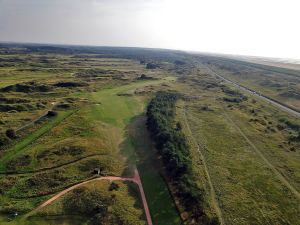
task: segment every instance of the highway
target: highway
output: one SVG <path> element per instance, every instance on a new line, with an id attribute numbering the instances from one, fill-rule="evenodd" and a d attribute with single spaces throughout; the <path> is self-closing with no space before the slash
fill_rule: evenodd
<path id="1" fill-rule="evenodd" d="M 224 77 L 216 72 L 212 69 L 206 66 L 206 68 L 210 71 L 216 76 L 221 79 L 233 85 L 241 90 L 242 90 L 251 94 L 281 109 L 295 116 L 296 117 L 300 118 L 300 113 L 292 109 L 277 102 L 273 100 L 262 95 L 261 94 L 246 87 L 244 87 L 235 82 L 232 81 Z"/>

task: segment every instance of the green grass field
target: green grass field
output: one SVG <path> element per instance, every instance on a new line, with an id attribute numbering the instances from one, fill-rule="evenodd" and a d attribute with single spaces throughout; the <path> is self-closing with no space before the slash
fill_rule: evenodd
<path id="1" fill-rule="evenodd" d="M 269 162 L 295 189 L 299 191 L 299 153 L 290 150 L 291 147 L 283 131 L 277 130 L 276 126 L 280 118 L 290 116 L 257 99 L 254 103 L 251 98 L 244 102 L 237 104 L 224 102 L 221 97 L 223 93 L 216 87 L 211 90 L 202 88 L 199 84 L 199 89 L 194 89 L 181 87 L 184 91 L 192 96 L 196 95 L 200 97 L 192 101 L 185 101 L 186 108 L 181 107 L 177 110 L 186 110 L 186 116 L 194 138 L 198 143 L 204 156 L 216 195 L 216 199 L 220 207 L 225 224 L 298 224 L 299 218 L 299 199 L 277 175 L 249 143 L 243 135 L 247 137 Z M 254 122 L 253 118 L 261 118 L 265 123 Z"/>
<path id="2" fill-rule="evenodd" d="M 146 225 L 145 216 L 136 184 L 125 182 L 117 182 L 118 190 L 109 189 L 113 185 L 106 181 L 90 182 L 78 196 L 76 189 L 62 196 L 41 210 L 33 211 L 40 204 L 66 188 L 97 176 L 109 176 L 132 177 L 135 166 L 139 171 L 154 225 L 187 225 L 194 224 L 192 216 L 200 212 L 190 212 L 181 203 L 182 197 L 170 180 L 146 127 L 146 106 L 158 91 L 177 91 L 181 96 L 176 105 L 175 129 L 182 129 L 190 148 L 191 170 L 189 177 L 196 184 L 194 188 L 201 188 L 203 198 L 201 215 L 208 224 L 244 225 L 253 224 L 300 225 L 300 153 L 300 120 L 259 99 L 242 92 L 216 78 L 208 66 L 229 78 L 294 107 L 299 103 L 295 97 L 299 88 L 298 77 L 294 74 L 284 74 L 285 70 L 272 71 L 243 64 L 221 61 L 208 56 L 199 57 L 180 52 L 148 50 L 84 49 L 30 50 L 0 48 L 0 224 L 40 224 L 44 225 L 57 224 L 65 225 L 87 224 L 107 220 L 107 224 Z M 96 210 L 92 212 L 80 205 L 74 209 L 68 208 L 71 201 L 74 206 L 82 202 Z M 147 63 L 155 63 L 157 69 L 147 69 Z M 41 119 L 51 109 L 53 115 Z M 95 199 L 102 200 L 91 206 Z M 284 95 L 290 86 L 292 91 Z"/>
<path id="3" fill-rule="evenodd" d="M 152 164 L 155 159 L 155 154 L 153 154 L 153 148 L 149 147 L 151 143 L 147 137 L 147 133 L 143 124 L 138 124 L 134 121 L 136 117 L 143 113 L 145 105 L 145 100 L 133 97 L 122 96 L 118 96 L 118 93 L 127 92 L 143 86 L 159 84 L 163 81 L 159 80 L 158 81 L 140 82 L 128 85 L 101 91 L 96 93 L 92 93 L 91 96 L 94 101 L 99 102 L 95 107 L 94 105 L 90 113 L 94 120 L 99 120 L 120 129 L 120 135 L 123 135 L 124 139 L 124 148 L 122 152 L 128 157 L 129 163 L 133 164 L 137 163 L 141 175 L 152 216 L 155 224 L 181 224 L 180 218 L 177 213 L 172 199 L 170 196 L 167 185 L 160 174 L 158 170 L 154 169 Z M 138 136 L 131 137 L 130 132 L 133 125 L 134 129 L 139 131 Z M 138 148 L 141 152 L 136 152 Z M 131 124 L 132 121 L 134 125 Z"/>
<path id="4" fill-rule="evenodd" d="M 64 112 L 60 112 L 58 116 L 46 123 L 45 125 L 33 132 L 23 139 L 10 149 L 9 149 L 7 153 L 2 156 L 0 160 L 0 171 L 4 172 L 5 168 L 6 162 L 17 156 L 20 151 L 21 151 L 33 142 L 49 131 L 51 129 L 56 126 L 65 119 L 73 113 L 75 111 L 62 111 Z"/>
<path id="5" fill-rule="evenodd" d="M 90 222 L 86 218 L 67 215 L 61 212 L 51 216 L 47 215 L 23 219 L 22 214 L 26 213 L 57 192 L 71 185 L 92 177 L 92 172 L 95 167 L 101 166 L 101 175 L 132 176 L 132 170 L 139 160 L 133 140 L 129 135 L 127 129 L 137 116 L 143 113 L 149 97 L 142 92 L 153 94 L 157 90 L 163 88 L 162 84 L 175 82 L 175 77 L 162 76 L 158 71 L 146 71 L 142 65 L 135 61 L 124 59 L 97 58 L 86 60 L 75 59 L 60 55 L 49 55 L 48 59 L 52 64 L 43 64 L 39 62 L 39 56 L 33 55 L 31 60 L 20 57 L 24 61 L 11 67 L 5 67 L 1 69 L 0 74 L 3 78 L 0 87 L 22 83 L 32 85 L 48 85 L 51 89 L 51 93 L 45 93 L 39 92 L 31 94 L 16 91 L 12 91 L 2 94 L 7 102 L 13 99 L 25 99 L 33 105 L 41 102 L 48 105 L 40 110 L 28 110 L 20 112 L 3 112 L 1 132 L 10 127 L 17 129 L 24 126 L 40 116 L 48 108 L 55 102 L 60 105 L 69 107 L 55 109 L 58 115 L 43 122 L 26 127 L 20 131 L 20 137 L 12 143 L 10 147 L 1 153 L 0 168 L 2 173 L 10 172 L 9 177 L 0 174 L 1 198 L 1 223 L 6 224 L 22 223 L 27 224 L 85 224 Z M 141 173 L 151 211 L 158 224 L 164 224 L 158 221 L 175 221 L 174 224 L 180 224 L 180 219 L 166 185 L 156 169 L 149 174 Z M 77 73 L 88 70 L 91 68 L 101 71 L 114 71 L 113 73 L 125 73 L 124 82 L 118 78 L 113 80 L 110 74 L 89 80 L 85 77 L 75 78 L 88 84 L 88 87 L 70 88 L 53 88 L 52 85 L 60 81 L 72 82 Z M 154 194 L 153 190 L 163 192 L 160 197 L 166 206 L 166 210 L 158 212 L 162 202 L 153 199 Z M 152 80 L 140 80 L 136 79 L 141 72 L 156 77 Z M 122 212 L 127 197 L 124 195 L 118 205 L 118 212 Z M 28 62 L 35 63 L 36 71 L 27 66 Z M 123 211 L 122 217 L 129 218 L 130 212 Z M 61 59 L 73 64 L 61 64 Z M 17 212 L 21 216 L 13 217 L 13 212 Z M 49 210 L 55 209 L 55 205 L 49 206 Z M 139 195 L 135 195 L 131 198 L 139 199 Z M 140 224 L 132 221 L 128 224 Z M 24 76 L 25 69 L 28 74 Z M 38 83 L 25 83 L 34 81 Z M 129 211 L 132 207 L 127 206 Z M 135 94 L 137 90 L 140 94 Z M 140 207 L 139 203 L 134 203 Z"/>

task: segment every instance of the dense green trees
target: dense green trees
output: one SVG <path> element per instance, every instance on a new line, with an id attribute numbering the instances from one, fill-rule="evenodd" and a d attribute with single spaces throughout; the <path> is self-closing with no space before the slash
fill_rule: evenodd
<path id="1" fill-rule="evenodd" d="M 203 192 L 197 185 L 193 179 L 193 175 L 192 173 L 189 146 L 179 124 L 175 122 L 174 118 L 175 116 L 175 107 L 176 101 L 180 96 L 176 93 L 158 92 L 156 96 L 149 104 L 147 110 L 147 126 L 156 144 L 158 152 L 161 156 L 168 175 L 172 183 L 177 189 L 176 193 L 185 209 L 190 212 L 192 218 L 199 222 L 200 221 L 208 221 L 203 211 L 202 205 L 203 199 Z"/>

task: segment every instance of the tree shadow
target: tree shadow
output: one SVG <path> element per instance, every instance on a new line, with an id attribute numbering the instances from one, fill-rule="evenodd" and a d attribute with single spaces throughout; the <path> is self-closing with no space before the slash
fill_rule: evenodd
<path id="1" fill-rule="evenodd" d="M 123 176 L 128 177 L 133 177 L 134 168 L 136 167 L 139 171 L 143 185 L 152 218 L 154 224 L 182 224 L 177 208 L 168 188 L 168 186 L 161 172 L 163 170 L 163 166 L 153 143 L 150 135 L 146 126 L 146 116 L 144 112 L 131 119 L 125 130 L 125 138 L 121 145 L 121 153 L 128 158 L 126 162 L 128 166 L 123 172 Z M 134 197 L 139 196 L 140 198 L 140 193 L 133 192 L 134 188 L 131 193 Z"/>

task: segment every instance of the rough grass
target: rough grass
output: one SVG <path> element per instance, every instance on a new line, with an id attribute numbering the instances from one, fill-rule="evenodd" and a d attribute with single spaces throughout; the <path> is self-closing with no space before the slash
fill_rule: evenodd
<path id="1" fill-rule="evenodd" d="M 182 89 L 187 93 L 193 96 L 197 94 L 200 97 L 186 102 L 187 108 L 187 117 L 193 134 L 197 141 L 205 146 L 203 153 L 205 157 L 208 168 L 221 210 L 226 224 L 297 224 L 299 220 L 299 216 L 300 208 L 298 199 L 278 178 L 264 161 L 249 144 L 232 123 L 232 120 L 245 134 L 281 174 L 297 189 L 299 189 L 299 184 L 298 180 L 299 172 L 299 152 L 290 151 L 286 136 L 280 131 L 275 129 L 279 118 L 284 115 L 288 117 L 290 116 L 259 100 L 253 103 L 251 98 L 242 103 L 229 104 L 222 101 L 223 93 L 219 90 L 205 90 L 196 85 L 194 91 L 190 87 Z M 251 122 L 250 118 L 259 118 L 265 120 L 263 125 L 258 122 Z M 203 105 L 207 105 L 210 110 L 203 110 Z M 256 114 L 251 111 L 254 107 Z M 231 119 L 226 118 L 226 113 Z"/>
<path id="2" fill-rule="evenodd" d="M 60 112 L 57 116 L 48 122 L 43 126 L 37 130 L 30 134 L 11 148 L 12 149 L 7 150 L 7 153 L 6 153 L 1 157 L 0 162 L 0 170 L 4 171 L 6 163 L 14 157 L 21 151 L 26 147 L 50 130 L 61 122 L 66 118 L 71 115 L 74 111 L 63 111 L 65 112 Z"/>
<path id="3" fill-rule="evenodd" d="M 20 55 L 18 62 L 11 63 L 10 66 L 0 68 L 1 88 L 11 85 L 33 81 L 54 87 L 53 92 L 28 94 L 13 91 L 5 93 L 5 98 L 25 98 L 34 103 L 42 102 L 47 107 L 43 110 L 51 107 L 50 103 L 65 101 L 66 97 L 77 97 L 75 104 L 80 110 L 73 113 L 67 109 L 60 109 L 58 116 L 37 126 L 30 126 L 22 131 L 22 139 L 4 153 L 0 161 L 0 169 L 3 173 L 9 169 L 12 174 L 6 176 L 0 175 L 1 193 L 0 197 L 1 201 L 0 207 L 4 214 L 0 216 L 1 223 L 5 224 L 8 218 L 14 219 L 9 224 L 19 224 L 19 215 L 16 219 L 12 216 L 15 211 L 21 214 L 27 212 L 54 193 L 63 189 L 70 185 L 91 177 L 94 167 L 101 167 L 101 175 L 122 175 L 126 166 L 130 168 L 136 161 L 135 152 L 132 141 L 126 134 L 126 128 L 133 118 L 138 115 L 144 110 L 146 97 L 142 95 L 136 96 L 119 96 L 118 94 L 147 86 L 158 85 L 164 82 L 174 81 L 174 78 L 168 77 L 164 80 L 135 81 L 141 72 L 156 77 L 162 76 L 156 71 L 146 71 L 143 65 L 131 60 L 94 58 L 82 59 L 73 58 L 67 55 L 48 54 L 45 60 L 41 60 L 39 55 L 31 54 L 30 59 Z M 17 129 L 29 123 L 42 114 L 42 110 L 37 109 L 30 111 L 1 113 L 1 125 L 0 130 L 5 131 L 6 127 Z M 67 215 L 59 216 L 41 218 L 33 217 L 25 224 L 81 224 L 86 222 L 86 218 L 80 217 L 72 218 Z M 136 200 L 134 207 L 123 204 L 132 203 L 131 199 L 138 197 L 129 193 L 123 196 L 122 203 L 118 207 L 119 216 L 131 216 L 135 207 L 142 208 Z M 106 74 L 105 79 L 80 78 L 74 74 L 91 69 L 114 70 L 114 74 Z M 90 86 L 71 88 L 57 87 L 53 85 L 59 82 L 73 82 L 75 77 L 77 82 L 84 82 Z M 9 56 L 5 56 L 6 60 L 15 60 Z M 127 166 L 125 161 L 127 157 Z M 137 224 L 133 222 L 129 224 Z"/>
<path id="4" fill-rule="evenodd" d="M 114 200 L 110 202 L 111 205 L 109 210 L 109 214 L 113 215 L 121 220 L 133 225 L 146 225 L 141 202 L 139 200 L 138 192 L 134 184 L 123 182 L 116 181 L 119 187 L 118 190 L 111 191 L 109 190 L 110 182 L 106 181 L 96 181 L 91 183 L 84 185 L 89 190 L 95 190 L 98 194 L 104 198 L 110 198 L 113 194 L 115 195 Z M 21 224 L 25 225 L 34 224 L 63 224 L 67 225 L 80 224 L 86 224 L 90 221 L 90 217 L 83 215 L 78 214 L 70 215 L 70 213 L 66 212 L 63 206 L 65 199 L 72 196 L 72 192 L 69 192 L 53 202 L 53 203 L 38 211 L 25 217 L 7 224 Z"/>
<path id="5" fill-rule="evenodd" d="M 115 202 L 111 205 L 112 211 L 111 213 L 116 215 L 119 217 L 124 219 L 130 223 L 128 224 L 144 224 L 144 221 L 142 205 L 139 199 L 139 192 L 136 190 L 134 185 L 126 182 L 116 181 L 115 183 L 119 185 L 118 190 L 110 191 L 109 188 L 111 183 L 108 181 L 96 181 L 83 186 L 86 187 L 90 190 L 95 190 L 104 198 L 110 198 L 112 194 L 116 194 Z M 64 209 L 63 204 L 64 200 L 73 193 L 70 192 L 60 198 L 44 208 L 36 212 L 36 214 L 31 216 L 49 216 L 67 214 Z M 86 218 L 87 220 L 90 218 Z"/>
<path id="6" fill-rule="evenodd" d="M 185 103 L 181 100 L 182 101 L 178 101 L 176 109 L 176 119 L 181 125 L 184 133 L 187 139 L 187 141 L 190 146 L 190 152 L 192 165 L 192 169 L 194 177 L 198 186 L 203 190 L 204 190 L 203 195 L 204 202 L 203 203 L 204 211 L 209 218 L 216 218 L 217 216 L 216 211 L 218 206 L 218 202 L 216 203 L 214 198 L 211 194 L 212 191 L 209 183 L 204 164 L 199 154 L 199 151 L 203 151 L 203 144 L 201 139 L 195 139 L 194 135 L 189 128 L 189 124 L 187 120 L 186 115 Z"/>
<path id="7" fill-rule="evenodd" d="M 232 64 L 227 62 L 234 71 L 229 70 L 225 68 L 221 69 L 217 66 L 214 67 L 214 71 L 215 70 L 224 76 L 230 79 L 239 83 L 244 86 L 256 91 L 257 92 L 276 100 L 283 103 L 292 108 L 299 109 L 300 102 L 299 97 L 299 93 L 300 89 L 297 85 L 300 81 L 300 77 L 293 70 L 293 74 L 290 74 L 288 69 L 282 68 L 278 68 L 277 67 L 278 71 L 271 71 L 263 66 L 259 65 L 260 69 L 254 66 L 247 63 L 243 63 L 248 67 L 243 66 L 238 63 Z M 226 65 L 225 61 L 220 64 Z"/>

